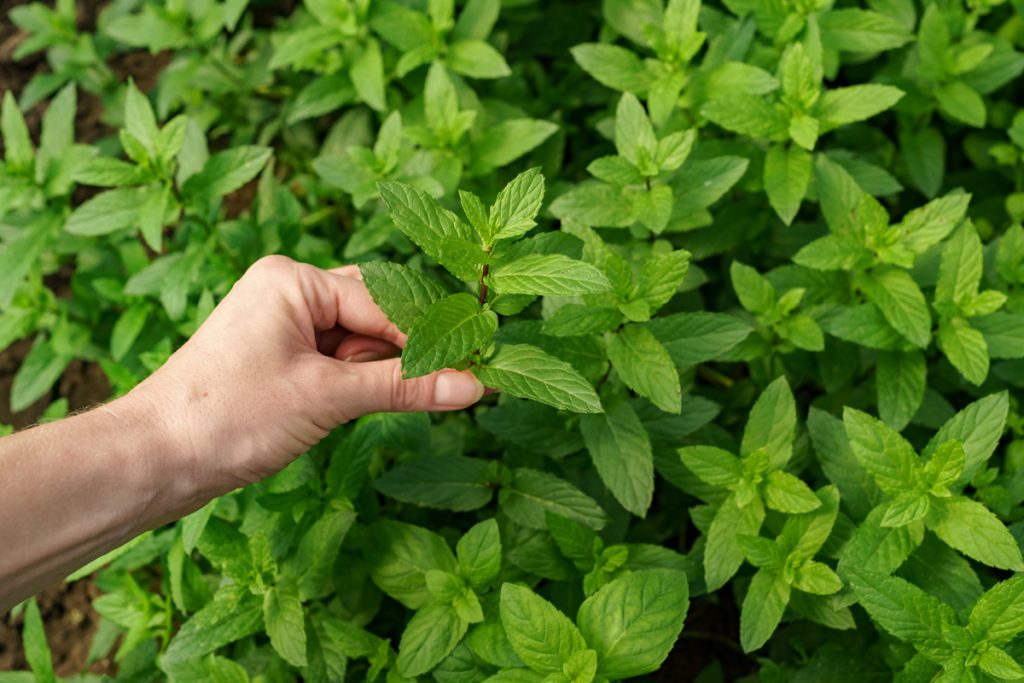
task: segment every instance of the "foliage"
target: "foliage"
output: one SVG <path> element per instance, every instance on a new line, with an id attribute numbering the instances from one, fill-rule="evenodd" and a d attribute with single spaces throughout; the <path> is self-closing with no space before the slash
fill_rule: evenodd
<path id="1" fill-rule="evenodd" d="M 69 577 L 97 576 L 101 625 L 89 649 L 92 661 L 116 648 L 118 680 L 598 683 L 649 675 L 677 681 L 682 661 L 714 680 L 821 681 L 856 675 L 868 680 L 971 682 L 1024 679 L 1020 572 L 1024 507 L 1024 114 L 1018 111 L 1024 53 L 1024 6 L 1015 1 L 883 0 L 848 3 L 753 0 L 305 0 L 292 9 L 244 0 L 114 0 L 85 31 L 70 0 L 16 6 L 9 16 L 23 34 L 14 57 L 43 56 L 47 64 L 18 93 L 4 92 L 0 124 L 0 350 L 31 339 L 10 393 L 13 410 L 44 402 L 73 360 L 97 363 L 119 395 L 159 367 L 257 257 L 276 252 L 325 267 L 358 262 L 373 298 L 409 339 L 401 360 L 406 378 L 448 367 L 469 369 L 497 392 L 458 415 L 378 414 L 344 426 L 277 476 L 212 502 L 184 520 L 144 535 Z M 23 608 L 28 673 L 0 674 L 0 681 L 55 680 L 38 608 Z M 141 50 L 168 61 L 146 92 L 114 66 Z M 110 133 L 76 140 L 76 113 L 93 106 Z M 711 611 L 727 622 L 717 633 L 685 623 Z M 720 661 L 702 639 L 737 643 Z M 69 406 L 61 399 L 44 416 L 59 417 Z"/>

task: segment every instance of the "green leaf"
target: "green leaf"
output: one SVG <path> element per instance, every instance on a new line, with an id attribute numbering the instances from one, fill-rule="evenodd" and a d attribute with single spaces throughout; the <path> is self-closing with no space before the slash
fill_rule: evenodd
<path id="1" fill-rule="evenodd" d="M 729 131 L 757 139 L 780 140 L 786 136 L 788 128 L 788 118 L 780 111 L 762 97 L 754 95 L 732 94 L 711 99 L 701 108 L 701 114 L 717 125 Z"/>
<path id="2" fill-rule="evenodd" d="M 519 294 L 569 296 L 607 291 L 611 288 L 611 284 L 602 272 L 590 264 L 559 254 L 532 254 L 498 266 L 489 274 L 489 281 L 496 292 L 504 294 Z"/>
<path id="3" fill-rule="evenodd" d="M 950 653 L 951 647 L 945 642 L 944 627 L 958 623 L 953 609 L 903 579 L 884 575 L 851 566 L 846 570 L 852 586 L 861 604 L 876 624 L 897 638 L 911 644 L 932 661 L 943 661 Z"/>
<path id="4" fill-rule="evenodd" d="M 572 337 L 603 333 L 616 328 L 622 320 L 622 315 L 617 308 L 587 305 L 583 304 L 566 304 L 555 311 L 550 318 L 544 321 L 542 332 L 546 335 L 558 337 Z"/>
<path id="5" fill-rule="evenodd" d="M 925 127 L 915 130 L 900 130 L 899 140 L 903 158 L 911 182 L 928 198 L 934 197 L 940 191 L 945 171 L 946 147 L 945 140 L 935 127 Z"/>
<path id="6" fill-rule="evenodd" d="M 580 426 L 587 449 L 602 480 L 619 503 L 630 512 L 641 517 L 645 516 L 652 500 L 654 485 L 653 458 L 649 438 L 643 425 L 629 403 L 621 400 L 610 404 L 602 414 L 586 415 L 581 419 Z"/>
<path id="7" fill-rule="evenodd" d="M 760 569 L 754 576 L 742 605 L 740 619 L 740 641 L 744 652 L 752 652 L 764 645 L 778 627 L 789 601 L 791 587 L 779 574 Z"/>
<path id="8" fill-rule="evenodd" d="M 385 87 L 385 79 L 382 55 L 379 43 L 375 39 L 370 38 L 359 55 L 352 63 L 349 73 L 354 87 L 360 99 L 375 110 L 383 112 L 387 110 Z"/>
<path id="9" fill-rule="evenodd" d="M 28 274 L 50 240 L 50 230 L 47 224 L 31 226 L 19 237 L 0 243 L 0 310 L 6 309 L 12 300 Z"/>
<path id="10" fill-rule="evenodd" d="M 516 584 L 506 583 L 501 588 L 500 611 L 501 621 L 513 650 L 524 663 L 537 673 L 546 674 L 561 672 L 563 665 L 576 653 L 586 649 L 587 645 L 574 624 L 550 603 L 527 588 Z"/>
<path id="11" fill-rule="evenodd" d="M 586 43 L 572 47 L 571 52 L 574 59 L 581 68 L 602 84 L 615 90 L 641 94 L 645 93 L 651 85 L 652 76 L 640 58 L 630 50 L 616 45 L 593 43 Z"/>
<path id="12" fill-rule="evenodd" d="M 967 304 L 977 296 L 983 268 L 983 258 L 981 241 L 972 224 L 967 222 L 948 240 L 943 248 L 934 298 L 936 303 L 952 304 L 954 310 Z"/>
<path id="13" fill-rule="evenodd" d="M 27 602 L 24 614 L 24 622 L 22 638 L 25 658 L 34 676 L 34 680 L 39 683 L 56 683 L 57 679 L 54 670 L 52 655 L 47 639 L 37 602 L 34 598 Z"/>
<path id="14" fill-rule="evenodd" d="M 511 71 L 503 56 L 491 45 L 481 40 L 464 40 L 452 43 L 449 47 L 447 58 L 447 64 L 454 71 L 472 78 L 487 79 L 499 78 L 510 75 Z"/>
<path id="15" fill-rule="evenodd" d="M 3 138 L 6 164 L 14 168 L 23 169 L 28 169 L 34 159 L 34 154 L 26 123 L 16 101 L 12 91 L 8 90 L 4 93 L 2 108 L 0 115 L 0 132 Z"/>
<path id="16" fill-rule="evenodd" d="M 482 590 L 497 578 L 501 568 L 502 554 L 502 547 L 498 524 L 493 518 L 474 525 L 458 542 L 456 551 L 461 575 L 466 579 L 475 590 Z"/>
<path id="17" fill-rule="evenodd" d="M 391 469 L 373 482 L 373 487 L 385 495 L 403 502 L 426 507 L 463 512 L 477 509 L 489 503 L 493 495 L 489 474 L 489 463 L 484 460 L 452 455 L 448 456 L 428 457 L 404 462 Z"/>
<path id="18" fill-rule="evenodd" d="M 535 119 L 510 119 L 489 127 L 476 142 L 473 151 L 473 172 L 478 173 L 485 173 L 492 169 L 507 165 L 541 145 L 558 130 L 558 126 L 552 122 Z"/>
<path id="19" fill-rule="evenodd" d="M 990 647 L 981 654 L 977 666 L 984 672 L 990 675 L 1003 680 L 1018 680 L 1024 677 L 1024 668 L 1009 654 L 1003 650 L 995 647 Z"/>
<path id="20" fill-rule="evenodd" d="M 972 195 L 961 192 L 953 192 L 931 201 L 925 205 L 908 212 L 896 227 L 903 235 L 899 243 L 916 253 L 921 253 L 933 245 L 938 243 L 957 227 L 964 218 Z"/>
<path id="21" fill-rule="evenodd" d="M 904 92 L 897 88 L 884 85 L 867 84 L 827 90 L 815 105 L 813 113 L 822 123 L 823 132 L 845 125 L 870 118 L 892 107 L 904 96 Z"/>
<path id="22" fill-rule="evenodd" d="M 687 367 L 716 358 L 725 353 L 747 338 L 753 330 L 750 326 L 733 316 L 718 313 L 696 312 L 692 313 L 678 313 L 654 319 L 645 325 L 665 347 L 677 367 Z"/>
<path id="23" fill-rule="evenodd" d="M 877 356 L 875 377 L 879 415 L 893 430 L 900 431 L 907 426 L 920 407 L 925 394 L 927 366 L 924 355 L 918 351 L 901 352 L 889 351 L 882 351 Z"/>
<path id="24" fill-rule="evenodd" d="M 604 512 L 594 500 L 569 483 L 551 474 L 527 468 L 519 468 L 514 471 L 512 484 L 503 489 L 502 510 L 517 523 L 530 528 L 542 530 L 546 528 L 546 513 L 551 512 L 573 520 L 589 528 L 597 530 L 603 528 L 608 521 Z"/>
<path id="25" fill-rule="evenodd" d="M 794 578 L 793 587 L 801 591 L 817 595 L 832 595 L 841 590 L 843 586 L 841 579 L 826 565 L 820 562 L 808 561 L 799 567 Z"/>
<path id="26" fill-rule="evenodd" d="M 688 583 L 684 573 L 666 569 L 654 569 L 631 573 L 618 578 L 605 585 L 581 605 L 577 620 L 580 631 L 589 646 L 596 650 L 599 658 L 598 673 L 610 679 L 616 680 L 638 676 L 655 671 L 662 665 L 679 635 L 689 606 Z"/>
<path id="27" fill-rule="evenodd" d="M 855 8 L 831 9 L 819 15 L 822 44 L 834 50 L 867 53 L 895 49 L 913 40 L 913 36 L 897 18 L 884 13 Z"/>
<path id="28" fill-rule="evenodd" d="M 709 591 L 716 590 L 729 581 L 743 562 L 744 556 L 736 538 L 741 535 L 757 535 L 766 514 L 759 498 L 755 498 L 752 502 L 742 508 L 737 505 L 735 494 L 730 494 L 716 510 L 707 534 L 707 539 L 704 556 L 705 581 Z"/>
<path id="29" fill-rule="evenodd" d="M 424 316 L 430 307 L 444 298 L 446 294 L 444 288 L 427 276 L 406 266 L 392 263 L 375 261 L 360 264 L 360 272 L 364 282 L 375 302 L 392 322 L 403 332 L 407 334 L 411 331 L 417 321 Z"/>
<path id="30" fill-rule="evenodd" d="M 251 594 L 247 588 L 235 585 L 229 585 L 219 589 L 212 600 L 187 620 L 173 637 L 162 657 L 162 666 L 168 667 L 204 656 L 224 646 L 253 634 L 265 627 L 262 602 L 258 596 Z"/>
<path id="31" fill-rule="evenodd" d="M 60 166 L 64 163 L 66 155 L 74 143 L 74 119 L 77 108 L 77 99 L 75 85 L 70 82 L 51 100 L 43 117 L 35 169 L 37 182 L 42 184 L 56 175 Z"/>
<path id="32" fill-rule="evenodd" d="M 645 167 L 653 162 L 656 152 L 657 142 L 651 122 L 643 106 L 633 94 L 627 92 L 620 98 L 616 109 L 615 124 L 615 144 L 619 154 L 643 171 Z"/>
<path id="33" fill-rule="evenodd" d="M 776 470 L 768 474 L 764 488 L 765 504 L 771 509 L 790 514 L 805 513 L 820 507 L 821 503 L 810 488 L 798 477 L 780 470 Z"/>
<path id="34" fill-rule="evenodd" d="M 539 212 L 544 198 L 545 181 L 538 166 L 519 174 L 499 192 L 490 210 L 489 221 L 495 231 L 494 239 L 509 239 L 523 235 L 536 225 L 535 218 Z"/>
<path id="35" fill-rule="evenodd" d="M 122 188 L 107 191 L 99 194 L 80 205 L 70 214 L 64 230 L 72 234 L 86 236 L 100 236 L 137 225 L 140 213 L 140 209 L 147 190 L 140 188 Z"/>
<path id="36" fill-rule="evenodd" d="M 57 353 L 52 341 L 39 338 L 18 368 L 11 386 L 10 401 L 10 409 L 15 413 L 27 408 L 45 395 L 59 379 L 70 362 L 71 358 Z"/>
<path id="37" fill-rule="evenodd" d="M 678 373 L 667 351 L 647 328 L 636 325 L 627 325 L 608 339 L 607 353 L 612 366 L 626 385 L 665 411 L 678 414 L 681 410 L 682 393 Z"/>
<path id="38" fill-rule="evenodd" d="M 482 40 L 489 35 L 500 14 L 501 5 L 500 0 L 469 0 L 462 9 L 457 22 L 451 34 L 454 40 L 465 40 L 469 39 Z"/>
<path id="39" fill-rule="evenodd" d="M 302 605 L 295 589 L 276 586 L 269 589 L 264 596 L 263 611 L 267 633 L 274 649 L 284 660 L 296 667 L 303 667 L 307 664 L 305 622 Z"/>
<path id="40" fill-rule="evenodd" d="M 1001 392 L 983 398 L 970 404 L 947 421 L 929 442 L 922 454 L 926 459 L 931 458 L 940 446 L 951 440 L 955 440 L 962 444 L 965 454 L 965 467 L 959 481 L 963 484 L 971 479 L 978 473 L 994 452 L 1005 428 L 1009 407 L 1009 399 L 1007 393 Z"/>
<path id="41" fill-rule="evenodd" d="M 402 374 L 404 378 L 415 378 L 448 367 L 466 358 L 476 350 L 485 347 L 490 343 L 498 327 L 498 316 L 491 310 L 482 310 L 477 298 L 465 293 L 457 293 L 431 305 L 423 316 L 413 326 L 402 354 Z"/>
<path id="42" fill-rule="evenodd" d="M 370 538 L 375 540 L 365 548 L 367 564 L 373 582 L 389 595 L 410 609 L 419 609 L 431 599 L 425 583 L 425 573 L 431 570 L 438 570 L 454 573 L 457 567 L 456 561 L 446 541 L 438 535 L 419 527 L 392 520 L 382 520 L 369 527 Z"/>
<path id="43" fill-rule="evenodd" d="M 782 221 L 787 225 L 791 224 L 807 191 L 810 181 L 812 166 L 812 155 L 800 147 L 791 145 L 787 148 L 774 144 L 766 155 L 764 171 L 764 185 L 770 204 Z"/>
<path id="44" fill-rule="evenodd" d="M 738 299 L 746 310 L 757 315 L 767 313 L 775 304 L 777 296 L 775 289 L 767 279 L 753 268 L 738 261 L 733 261 L 730 265 L 730 277 Z"/>
<path id="45" fill-rule="evenodd" d="M 158 146 L 159 130 L 153 110 L 147 97 L 139 91 L 133 82 L 129 81 L 126 91 L 125 102 L 125 127 L 128 132 L 145 147 L 152 160 L 156 155 Z"/>
<path id="46" fill-rule="evenodd" d="M 427 673 L 440 663 L 461 641 L 467 630 L 468 624 L 460 618 L 451 605 L 427 605 L 415 613 L 406 626 L 401 638 L 396 664 L 400 673 L 407 677 L 419 676 Z"/>
<path id="47" fill-rule="evenodd" d="M 925 348 L 928 344 L 931 334 L 931 319 L 928 307 L 920 288 L 907 272 L 896 268 L 872 270 L 858 278 L 858 282 L 866 297 L 878 307 L 887 322 L 909 341 L 919 348 Z"/>
<path id="48" fill-rule="evenodd" d="M 713 486 L 725 487 L 739 480 L 743 474 L 743 470 L 741 462 L 737 457 L 726 451 L 712 446 L 698 446 L 681 447 L 678 451 L 684 465 L 695 475 L 703 481 Z"/>
<path id="49" fill-rule="evenodd" d="M 912 446 L 895 431 L 882 422 L 860 411 L 847 407 L 844 410 L 843 419 L 851 448 L 858 461 L 874 478 L 881 489 L 891 495 L 895 495 L 911 486 L 918 466 L 916 455 Z"/>
<path id="50" fill-rule="evenodd" d="M 765 449 L 771 462 L 778 467 L 785 465 L 791 454 L 796 424 L 796 410 L 792 392 L 785 377 L 778 377 L 761 394 L 751 409 L 743 435 L 740 454 L 744 457 L 759 449 Z"/>
<path id="51" fill-rule="evenodd" d="M 976 385 L 982 384 L 988 375 L 989 367 L 989 358 L 987 344 L 981 332 L 973 328 L 967 320 L 958 317 L 953 319 L 943 318 L 939 320 L 938 345 L 950 362 L 966 380 Z"/>
<path id="52" fill-rule="evenodd" d="M 242 146 L 214 154 L 206 161 L 201 170 L 186 181 L 182 189 L 183 194 L 198 202 L 202 202 L 220 198 L 238 189 L 256 177 L 270 159 L 272 152 L 270 148 L 258 146 Z"/>
<path id="53" fill-rule="evenodd" d="M 989 566 L 1017 571 L 1024 570 L 1024 562 L 1018 542 L 998 518 L 981 503 L 959 496 L 948 498 L 933 498 L 926 524 L 942 541 L 969 557 Z"/>
<path id="54" fill-rule="evenodd" d="M 1024 314 L 996 312 L 992 314 L 971 319 L 971 326 L 981 332 L 985 340 L 990 358 L 997 359 L 1017 359 L 1024 358 Z M 2 297 L 0 297 L 0 305 L 2 305 Z"/>
<path id="55" fill-rule="evenodd" d="M 474 368 L 475 373 L 482 383 L 512 396 L 534 400 L 559 409 L 585 413 L 597 413 L 602 411 L 601 402 L 590 383 L 570 365 L 533 346 L 520 344 L 500 346 L 497 353 L 481 365 Z"/>
<path id="56" fill-rule="evenodd" d="M 984 639 L 994 645 L 1002 645 L 1011 641 L 1024 630 L 1024 576 L 1018 575 L 996 584 L 982 595 L 971 609 L 968 625 L 969 630 L 980 639 Z"/>
<path id="57" fill-rule="evenodd" d="M 986 120 L 986 107 L 981 95 L 963 81 L 956 80 L 937 86 L 934 90 L 934 95 L 938 104 L 940 111 L 952 120 L 977 128 L 984 128 Z"/>

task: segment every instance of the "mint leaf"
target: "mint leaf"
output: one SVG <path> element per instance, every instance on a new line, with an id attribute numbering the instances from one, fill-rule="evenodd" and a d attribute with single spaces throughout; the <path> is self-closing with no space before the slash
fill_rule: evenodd
<path id="1" fill-rule="evenodd" d="M 446 541 L 438 535 L 419 527 L 392 520 L 382 520 L 368 527 L 374 542 L 365 548 L 367 565 L 373 582 L 390 596 L 410 609 L 418 609 L 427 603 L 431 596 L 427 589 L 425 575 L 430 570 L 455 572 L 457 568 L 456 561 Z"/>
<path id="2" fill-rule="evenodd" d="M 812 165 L 812 158 L 810 153 L 798 146 L 792 145 L 786 148 L 776 144 L 770 148 L 765 160 L 764 173 L 765 190 L 772 207 L 781 220 L 787 225 L 791 224 L 807 191 L 811 177 Z"/>
<path id="3" fill-rule="evenodd" d="M 305 622 L 302 605 L 295 589 L 276 586 L 269 589 L 264 596 L 263 605 L 263 614 L 268 636 L 275 651 L 286 661 L 294 666 L 303 667 L 307 662 Z"/>
<path id="4" fill-rule="evenodd" d="M 619 400 L 608 405 L 604 413 L 583 416 L 580 425 L 586 447 L 601 478 L 620 504 L 635 515 L 645 516 L 652 499 L 654 484 L 653 460 L 649 438 L 642 424 L 629 403 Z"/>
<path id="5" fill-rule="evenodd" d="M 433 304 L 411 329 L 402 357 L 402 373 L 404 378 L 418 377 L 453 365 L 469 356 L 473 351 L 489 344 L 498 327 L 498 317 L 492 310 L 481 310 L 480 303 L 468 293 L 457 293 Z"/>
<path id="6" fill-rule="evenodd" d="M 396 666 L 403 676 L 414 677 L 429 672 L 449 654 L 463 638 L 468 628 L 468 623 L 462 620 L 452 606 L 443 604 L 427 605 L 415 613 L 406 626 L 402 634 Z"/>
<path id="7" fill-rule="evenodd" d="M 579 611 L 578 622 L 580 631 L 589 646 L 597 651 L 599 673 L 611 679 L 631 678 L 655 671 L 663 663 L 680 633 L 689 604 L 687 579 L 682 573 L 664 568 L 631 573 L 611 581 L 582 603 Z"/>
<path id="8" fill-rule="evenodd" d="M 477 509 L 489 503 L 493 495 L 489 474 L 489 465 L 488 461 L 458 456 L 444 456 L 423 458 L 402 463 L 391 469 L 373 482 L 374 488 L 386 495 L 402 502 L 433 508 L 457 511 L 467 511 Z"/>
<path id="9" fill-rule="evenodd" d="M 643 94 L 650 87 L 652 76 L 640 58 L 630 50 L 615 45 L 594 43 L 584 43 L 571 48 L 572 57 L 581 68 L 602 84 L 615 90 Z"/>
<path id="10" fill-rule="evenodd" d="M 760 569 L 752 580 L 741 610 L 740 621 L 740 641 L 744 652 L 752 652 L 760 648 L 768 639 L 780 623 L 790 597 L 791 587 L 779 574 Z"/>
<path id="11" fill-rule="evenodd" d="M 474 525 L 459 541 L 456 549 L 460 572 L 475 590 L 482 590 L 496 580 L 501 569 L 502 547 L 498 524 L 493 518 Z"/>
<path id="12" fill-rule="evenodd" d="M 550 603 L 527 588 L 514 584 L 507 583 L 502 586 L 500 606 L 501 621 L 513 650 L 524 663 L 537 673 L 546 674 L 561 672 L 564 664 L 576 653 L 586 649 L 586 643 L 574 624 Z"/>
<path id="13" fill-rule="evenodd" d="M 625 384 L 666 412 L 678 414 L 681 410 L 681 387 L 678 373 L 668 352 L 647 328 L 636 325 L 627 325 L 608 339 L 607 351 L 610 362 Z"/>
<path id="14" fill-rule="evenodd" d="M 858 461 L 874 478 L 881 489 L 891 495 L 895 495 L 912 485 L 917 466 L 917 459 L 913 447 L 900 435 L 882 422 L 860 411 L 847 407 L 842 415 L 851 448 Z"/>
<path id="15" fill-rule="evenodd" d="M 878 354 L 876 365 L 876 385 L 879 414 L 883 421 L 898 432 L 906 427 L 921 406 L 926 388 L 926 376 L 927 368 L 924 355 L 918 351 L 903 352 L 883 351 Z"/>
<path id="16" fill-rule="evenodd" d="M 490 210 L 489 223 L 495 227 L 494 239 L 508 239 L 523 235 L 536 225 L 535 218 L 539 212 L 544 198 L 544 178 L 539 168 L 533 168 L 517 176 L 499 192 Z"/>
<path id="17" fill-rule="evenodd" d="M 599 270 L 590 264 L 559 254 L 532 254 L 495 267 L 489 275 L 489 281 L 496 292 L 504 294 L 519 294 L 569 296 L 606 291 L 612 287 L 606 276 Z"/>
<path id="18" fill-rule="evenodd" d="M 973 559 L 990 566 L 1017 571 L 1024 569 L 1024 562 L 1018 542 L 997 517 L 982 504 L 960 496 L 949 498 L 934 498 L 926 521 L 927 525 L 942 541 Z"/>
<path id="19" fill-rule="evenodd" d="M 608 521 L 604 512 L 594 500 L 569 483 L 551 474 L 527 468 L 519 468 L 514 471 L 513 482 L 504 489 L 502 511 L 518 523 L 533 529 L 546 529 L 546 513 L 554 513 L 575 521 L 589 528 L 597 530 L 603 528 Z"/>
<path id="20" fill-rule="evenodd" d="M 417 321 L 426 314 L 432 305 L 442 300 L 446 294 L 445 290 L 432 279 L 406 266 L 384 262 L 368 262 L 360 265 L 360 270 L 363 280 L 375 302 L 385 314 L 402 332 L 409 334 Z"/>
<path id="21" fill-rule="evenodd" d="M 593 388 L 572 366 L 531 345 L 502 345 L 496 354 L 474 370 L 478 378 L 486 385 L 518 398 L 527 398 L 557 408 L 574 412 L 595 413 L 602 411 L 600 400 Z"/>
<path id="22" fill-rule="evenodd" d="M 772 463 L 777 466 L 783 466 L 790 458 L 796 423 L 795 403 L 788 383 L 784 377 L 778 377 L 761 394 L 750 411 L 747 424 L 744 430 L 741 448 L 741 455 L 745 456 L 759 449 L 764 449 Z"/>
<path id="23" fill-rule="evenodd" d="M 919 348 L 925 348 L 930 340 L 931 319 L 927 304 L 920 289 L 907 272 L 893 268 L 869 272 L 859 279 L 859 284 L 868 300 L 877 305 L 887 322 L 905 338 Z"/>

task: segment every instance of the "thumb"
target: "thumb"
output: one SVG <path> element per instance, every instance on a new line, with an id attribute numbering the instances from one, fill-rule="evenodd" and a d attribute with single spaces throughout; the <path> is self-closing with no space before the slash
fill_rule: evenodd
<path id="1" fill-rule="evenodd" d="M 350 377 L 356 380 L 345 392 L 343 399 L 350 403 L 350 414 L 360 415 L 376 412 L 409 412 L 458 410 L 474 404 L 483 396 L 485 389 L 472 373 L 467 371 L 443 370 L 425 376 L 412 379 L 402 379 L 400 358 L 394 358 L 380 361 L 349 364 Z"/>

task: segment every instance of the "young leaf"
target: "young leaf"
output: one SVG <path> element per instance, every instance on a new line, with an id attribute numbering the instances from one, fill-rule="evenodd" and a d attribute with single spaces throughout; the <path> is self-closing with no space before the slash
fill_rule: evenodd
<path id="1" fill-rule="evenodd" d="M 915 472 L 918 466 L 916 455 L 912 446 L 896 432 L 882 422 L 860 411 L 848 407 L 844 410 L 843 419 L 851 448 L 858 461 L 874 478 L 881 489 L 891 495 L 895 495 L 911 486 Z"/>
<path id="2" fill-rule="evenodd" d="M 474 525 L 459 541 L 456 550 L 461 575 L 467 580 L 474 589 L 481 590 L 496 579 L 500 571 L 502 555 L 502 545 L 498 526 L 494 518 Z"/>
<path id="3" fill-rule="evenodd" d="M 460 618 L 452 606 L 444 604 L 426 605 L 415 613 L 406 626 L 402 634 L 396 666 L 403 676 L 414 677 L 427 673 L 440 663 L 461 641 L 467 631 L 468 623 Z"/>
<path id="4" fill-rule="evenodd" d="M 296 591 L 282 586 L 276 586 L 269 589 L 264 596 L 263 611 L 267 632 L 274 650 L 286 661 L 296 667 L 304 667 L 307 663 L 305 621 L 301 602 Z"/>
<path id="5" fill-rule="evenodd" d="M 894 268 L 882 269 L 864 274 L 858 281 L 866 297 L 879 308 L 888 323 L 909 341 L 919 348 L 925 348 L 928 344 L 931 333 L 931 319 L 927 304 L 919 287 L 907 272 Z"/>
<path id="6" fill-rule="evenodd" d="M 743 435 L 740 455 L 745 456 L 761 448 L 766 450 L 773 465 L 781 467 L 788 461 L 791 453 L 796 424 L 795 402 L 789 385 L 785 377 L 778 377 L 761 394 L 751 410 Z"/>
<path id="7" fill-rule="evenodd" d="M 544 198 L 545 182 L 539 167 L 530 169 L 520 174 L 501 190 L 490 210 L 489 221 L 496 231 L 494 239 L 508 239 L 523 235 L 536 225 L 535 218 L 539 212 Z"/>
<path id="8" fill-rule="evenodd" d="M 41 683 L 56 683 L 52 655 L 44 628 L 38 605 L 35 599 L 30 599 L 26 606 L 24 614 L 23 641 L 25 657 L 37 681 Z"/>
<path id="9" fill-rule="evenodd" d="M 740 641 L 744 652 L 752 652 L 764 645 L 780 623 L 790 598 L 791 586 L 783 579 L 781 574 L 760 569 L 754 576 L 742 605 L 740 620 Z"/>
<path id="10" fill-rule="evenodd" d="M 990 566 L 1017 571 L 1024 570 L 1024 562 L 1019 545 L 1014 537 L 998 518 L 981 503 L 959 496 L 948 498 L 933 498 L 926 524 L 942 541 L 973 559 Z"/>
<path id="11" fill-rule="evenodd" d="M 812 157 L 810 153 L 798 146 L 791 145 L 787 148 L 780 145 L 774 145 L 769 150 L 765 160 L 764 173 L 765 190 L 772 207 L 781 220 L 787 225 L 791 224 L 807 191 L 811 177 Z"/>

